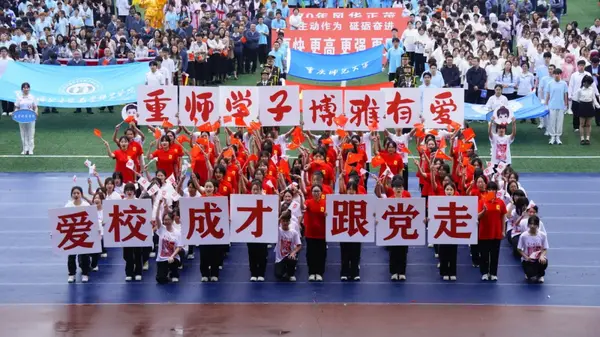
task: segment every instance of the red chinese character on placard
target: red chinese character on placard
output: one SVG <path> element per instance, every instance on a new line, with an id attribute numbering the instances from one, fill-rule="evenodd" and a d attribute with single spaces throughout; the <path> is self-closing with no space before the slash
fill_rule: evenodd
<path id="1" fill-rule="evenodd" d="M 456 202 L 450 202 L 448 207 L 438 207 L 438 213 L 434 214 L 434 219 L 441 220 L 440 226 L 434 236 L 437 239 L 443 234 L 453 238 L 466 239 L 471 237 L 472 233 L 466 232 L 458 232 L 458 227 L 467 227 L 467 223 L 459 220 L 468 220 L 472 218 L 471 214 L 466 213 L 469 208 L 465 205 L 457 207 Z"/>
<path id="2" fill-rule="evenodd" d="M 275 115 L 274 117 L 274 121 L 281 122 L 283 118 L 284 114 L 289 113 L 293 108 L 289 105 L 283 105 L 287 102 L 288 94 L 286 90 L 279 90 L 269 97 L 269 100 L 273 103 L 280 99 L 276 106 L 272 108 L 267 109 L 268 112 Z"/>
<path id="3" fill-rule="evenodd" d="M 120 210 L 118 203 L 113 206 L 113 212 L 108 214 L 111 219 L 111 224 L 108 230 L 109 233 L 114 233 L 115 242 L 125 242 L 134 238 L 134 237 L 141 241 L 145 241 L 148 236 L 140 232 L 140 230 L 147 220 L 143 215 L 146 213 L 146 209 L 141 209 L 133 205 L 129 205 L 128 209 Z M 128 227 L 130 234 L 121 239 L 120 230 L 122 226 Z"/>
<path id="4" fill-rule="evenodd" d="M 231 113 L 232 113 L 231 118 L 238 118 L 242 119 L 250 115 L 249 107 L 253 104 L 251 97 L 251 90 L 246 90 L 244 94 L 242 91 L 231 91 L 230 96 L 226 100 L 226 110 Z"/>
<path id="5" fill-rule="evenodd" d="M 200 113 L 201 122 L 205 123 L 209 121 L 210 114 L 214 111 L 214 102 L 211 100 L 213 96 L 213 92 L 207 92 L 196 94 L 195 91 L 192 91 L 191 96 L 186 97 L 185 109 L 188 114 L 189 112 L 190 121 L 194 121 L 197 117 L 196 116 L 197 113 Z"/>
<path id="6" fill-rule="evenodd" d="M 401 120 L 408 124 L 412 118 L 412 111 L 409 105 L 407 104 L 414 103 L 414 100 L 407 98 L 402 98 L 400 92 L 396 92 L 396 93 L 392 101 L 387 102 L 388 106 L 386 112 L 388 116 L 392 116 L 394 123 L 398 124 Z"/>
<path id="7" fill-rule="evenodd" d="M 216 203 L 205 202 L 203 208 L 196 209 L 192 208 L 189 209 L 189 229 L 187 237 L 188 241 L 193 236 L 194 230 L 199 233 L 201 238 L 204 238 L 210 235 L 217 239 L 220 239 L 224 237 L 224 232 L 222 228 L 217 231 L 217 226 L 220 222 L 221 218 L 213 214 L 216 213 L 221 213 L 222 209 L 218 207 Z"/>
<path id="8" fill-rule="evenodd" d="M 388 236 L 383 239 L 385 241 L 389 240 L 395 237 L 400 233 L 402 239 L 407 240 L 413 240 L 417 239 L 419 235 L 417 231 L 412 228 L 412 222 L 420 213 L 412 207 L 414 206 L 409 204 L 407 208 L 405 209 L 406 204 L 398 203 L 395 209 L 393 205 L 389 205 L 388 208 L 382 216 L 382 219 L 388 221 L 389 217 L 389 228 L 393 230 Z"/>
<path id="9" fill-rule="evenodd" d="M 147 94 L 148 99 L 144 100 L 145 105 L 147 110 L 151 113 L 151 117 L 146 119 L 146 122 L 163 122 L 166 117 L 163 114 L 163 110 L 167 107 L 167 102 L 171 101 L 171 98 L 165 97 L 160 97 L 165 93 L 164 89 L 157 89 Z"/>
<path id="10" fill-rule="evenodd" d="M 251 212 L 247 219 L 236 231 L 236 233 L 240 233 L 247 228 L 254 222 L 256 222 L 256 229 L 250 233 L 256 238 L 262 237 L 263 231 L 263 221 L 264 213 L 269 213 L 274 210 L 270 207 L 263 207 L 263 200 L 259 199 L 258 198 L 256 207 L 238 207 L 237 210 L 239 212 Z"/>
<path id="11" fill-rule="evenodd" d="M 312 120 L 315 124 L 317 120 L 317 116 L 320 117 L 323 122 L 327 124 L 327 126 L 332 126 L 333 122 L 333 118 L 335 118 L 337 111 L 337 105 L 332 101 L 336 97 L 333 95 L 326 95 L 324 94 L 322 99 L 318 101 L 311 100 L 311 107 L 309 108 L 312 113 Z"/>
<path id="12" fill-rule="evenodd" d="M 365 126 L 371 125 L 374 122 L 378 122 L 378 115 L 379 107 L 375 99 L 371 98 L 369 95 L 365 95 L 364 99 L 349 100 L 349 102 L 351 105 L 350 111 L 352 115 L 349 122 L 355 124 L 358 128 L 363 122 Z"/>
<path id="13" fill-rule="evenodd" d="M 61 248 L 65 250 L 70 250 L 77 247 L 92 248 L 94 243 L 86 241 L 89 237 L 89 233 L 94 222 L 88 219 L 89 214 L 84 211 L 58 216 L 60 221 L 57 225 L 56 229 L 60 234 L 64 234 L 63 240 L 59 243 L 58 248 Z M 68 246 L 64 246 L 69 242 Z"/>
<path id="14" fill-rule="evenodd" d="M 452 97 L 452 92 L 443 92 L 435 96 L 435 104 L 433 103 L 430 104 L 430 112 L 434 115 L 433 120 L 440 124 L 448 124 L 452 121 L 450 115 L 451 112 L 457 111 L 457 106 L 454 101 Z"/>
<path id="15" fill-rule="evenodd" d="M 358 233 L 365 237 L 368 233 L 368 230 L 364 227 L 368 224 L 367 217 L 367 202 L 363 200 L 349 200 L 347 201 L 333 200 L 333 214 L 331 235 L 337 235 L 346 232 L 351 237 Z"/>

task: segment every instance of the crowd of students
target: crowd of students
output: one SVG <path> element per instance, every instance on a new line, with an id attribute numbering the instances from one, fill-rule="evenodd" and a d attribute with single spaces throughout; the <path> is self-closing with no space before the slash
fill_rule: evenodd
<path id="1" fill-rule="evenodd" d="M 145 176 L 155 186 L 162 188 L 171 183 L 166 179 L 172 175 L 176 178 L 175 188 L 182 197 L 197 198 L 216 196 L 229 197 L 233 194 L 279 195 L 281 202 L 279 210 L 279 238 L 275 246 L 275 271 L 277 279 L 295 281 L 300 250 L 306 250 L 308 281 L 322 282 L 327 268 L 327 250 L 339 248 L 328 247 L 325 238 L 326 196 L 332 194 L 360 194 L 373 193 L 380 198 L 406 198 L 412 196 L 408 191 L 408 148 L 414 140 L 418 153 L 415 162 L 421 197 L 465 195 L 479 197 L 479 243 L 470 247 L 473 266 L 480 269 L 482 280 L 496 281 L 498 277 L 498 264 L 499 256 L 501 240 L 505 237 L 512 246 L 515 255 L 521 258 L 526 278 L 533 282 L 543 282 L 547 261 L 548 242 L 535 205 L 519 182 L 519 175 L 511 167 L 510 145 L 516 136 L 516 124 L 513 119 L 510 135 L 506 133 L 506 125 L 490 123 L 489 136 L 492 147 L 492 158 L 489 167 L 477 156 L 472 129 L 426 130 L 419 125 L 405 134 L 401 130 L 378 132 L 363 132 L 327 131 L 317 135 L 295 126 L 282 135 L 277 127 L 253 129 L 190 129 L 166 124 L 158 128 L 148 127 L 156 138 L 149 141 L 135 123 L 131 122 L 120 136 L 122 123 L 116 127 L 113 139 L 116 149 L 104 140 L 108 156 L 115 160 L 115 173 L 103 181 L 98 175 L 98 187 L 94 188 L 90 179 L 87 194 L 79 187 L 73 188 L 68 206 L 96 205 L 101 211 L 103 200 L 150 198 L 154 205 L 152 222 L 156 235 L 153 249 L 123 248 L 123 256 L 126 262 L 126 281 L 141 280 L 150 258 L 155 256 L 158 265 L 156 278 L 159 283 L 177 282 L 184 260 L 195 258 L 195 246 L 184 247 L 181 242 L 181 223 L 177 201 L 158 193 L 151 196 L 145 188 L 136 183 L 139 176 Z M 217 281 L 229 246 L 199 246 L 201 281 Z M 340 245 L 342 264 L 340 280 L 360 280 L 361 243 L 346 243 Z M 268 244 L 248 244 L 250 281 L 264 281 L 268 254 Z M 439 259 L 440 276 L 445 280 L 457 280 L 457 247 L 452 245 L 435 246 L 435 254 Z M 388 247 L 391 280 L 406 280 L 407 247 Z M 88 280 L 90 270 L 97 270 L 98 256 L 79 257 L 83 283 Z M 75 256 L 69 258 L 69 282 L 75 282 Z M 290 160 L 285 153 L 295 148 L 299 157 Z M 300 213 L 292 212 L 290 205 L 295 202 L 302 205 Z M 150 173 L 148 166 L 156 160 L 156 170 Z M 126 168 L 130 157 L 134 162 L 134 169 Z M 379 175 L 374 174 L 375 166 L 379 166 Z"/>

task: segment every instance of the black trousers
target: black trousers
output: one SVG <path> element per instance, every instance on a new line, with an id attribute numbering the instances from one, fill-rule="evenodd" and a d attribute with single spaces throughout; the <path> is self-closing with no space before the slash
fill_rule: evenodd
<path id="1" fill-rule="evenodd" d="M 8 113 L 12 113 L 14 109 L 14 104 L 13 102 L 5 101 L 1 100 L 0 103 L 2 108 L 2 112 Z"/>
<path id="2" fill-rule="evenodd" d="M 369 175 L 367 172 L 364 176 L 363 181 L 364 179 L 364 186 L 366 190 L 368 187 L 368 183 Z M 370 171 L 370 164 L 368 163 L 366 163 L 365 168 L 366 171 Z"/>
<path id="3" fill-rule="evenodd" d="M 318 239 L 306 238 L 306 256 L 308 268 L 308 275 L 324 275 L 326 258 L 327 254 L 327 247 L 325 239 Z"/>
<path id="4" fill-rule="evenodd" d="M 263 243 L 248 243 L 247 245 L 248 249 L 249 263 L 251 274 L 252 277 L 264 277 L 265 275 L 267 262 L 268 252 L 267 244 Z"/>
<path id="5" fill-rule="evenodd" d="M 244 63 L 244 56 L 242 52 L 238 53 L 236 53 L 234 54 L 235 66 L 236 64 L 235 71 L 236 71 L 238 75 L 243 73 L 245 72 Z"/>
<path id="6" fill-rule="evenodd" d="M 99 263 L 100 256 L 102 253 L 106 253 L 106 250 L 104 246 L 103 239 L 101 239 L 101 243 L 102 251 L 101 253 L 90 254 L 91 258 L 91 268 L 94 268 L 98 266 L 98 261 Z"/>
<path id="7" fill-rule="evenodd" d="M 68 268 L 69 276 L 75 276 L 76 274 L 77 264 L 79 264 L 80 269 L 81 267 L 82 275 L 89 276 L 90 268 L 90 254 L 81 254 L 79 255 L 68 255 Z"/>
<path id="8" fill-rule="evenodd" d="M 275 263 L 275 277 L 280 280 L 285 280 L 292 276 L 295 276 L 297 260 L 286 257 L 279 262 Z"/>
<path id="9" fill-rule="evenodd" d="M 221 266 L 223 262 L 224 252 L 222 245 L 199 245 L 200 255 L 200 272 L 203 277 L 219 277 L 219 266 Z"/>
<path id="10" fill-rule="evenodd" d="M 457 245 L 439 245 L 439 249 L 440 273 L 441 276 L 456 276 L 457 264 Z"/>
<path id="11" fill-rule="evenodd" d="M 406 275 L 407 257 L 408 250 L 408 246 L 388 246 L 389 258 L 389 271 L 391 275 L 397 274 L 402 275 Z"/>
<path id="12" fill-rule="evenodd" d="M 479 90 L 468 90 L 466 91 L 465 102 L 473 104 L 485 104 L 484 99 L 481 98 L 481 89 Z"/>
<path id="13" fill-rule="evenodd" d="M 256 72 L 257 66 L 258 65 L 257 60 L 257 49 L 254 49 L 244 48 L 243 53 L 244 53 L 245 69 L 245 73 L 252 73 Z"/>
<path id="14" fill-rule="evenodd" d="M 413 52 L 408 52 L 407 50 L 406 54 L 408 55 L 410 61 L 409 61 L 410 63 L 409 64 L 410 66 L 414 66 L 415 62 L 415 54 L 414 50 Z"/>
<path id="15" fill-rule="evenodd" d="M 409 171 L 409 165 L 408 163 L 404 163 L 404 168 L 402 174 L 403 178 L 403 182 L 404 190 L 408 191 L 408 187 Z"/>
<path id="16" fill-rule="evenodd" d="M 479 266 L 480 264 L 480 254 L 478 245 L 474 244 L 469 246 L 472 263 L 475 266 Z"/>
<path id="17" fill-rule="evenodd" d="M 357 242 L 344 242 L 340 243 L 341 255 L 341 271 L 340 276 L 344 276 L 349 278 L 353 278 L 360 275 L 360 269 L 359 269 L 361 253 L 361 243 Z"/>
<path id="18" fill-rule="evenodd" d="M 500 246 L 501 240 L 479 240 L 478 245 L 481 257 L 480 262 L 480 271 L 482 275 L 488 274 L 492 275 L 497 276 L 499 257 Z"/>
<path id="19" fill-rule="evenodd" d="M 524 273 L 525 273 L 528 278 L 537 277 L 537 278 L 545 276 L 545 270 L 547 269 L 548 265 L 548 261 L 546 261 L 546 264 L 542 264 L 538 261 L 522 261 L 522 265 Z"/>
<path id="20" fill-rule="evenodd" d="M 178 269 L 180 262 L 178 259 L 174 259 L 173 264 L 166 261 L 157 262 L 157 272 L 156 279 L 157 283 L 161 284 L 165 284 L 169 282 L 169 273 L 170 277 L 174 277 L 179 278 L 179 271 Z"/>
<path id="21" fill-rule="evenodd" d="M 424 54 L 417 53 L 414 54 L 415 64 L 415 75 L 420 77 L 422 75 L 425 70 L 426 56 L 425 58 Z"/>
<path id="22" fill-rule="evenodd" d="M 577 102 L 573 100 L 572 103 L 571 109 L 573 113 L 572 123 L 574 131 L 575 130 L 580 128 L 579 111 L 578 106 L 579 108 L 579 102 Z"/>
<path id="23" fill-rule="evenodd" d="M 258 47 L 258 60 L 262 66 L 263 65 L 266 64 L 268 52 L 269 52 L 267 44 L 259 44 Z"/>
<path id="24" fill-rule="evenodd" d="M 144 260 L 144 247 L 124 247 L 123 250 L 123 258 L 126 262 L 125 266 L 125 270 L 126 276 L 131 277 L 139 275 L 142 276 L 142 271 Z"/>

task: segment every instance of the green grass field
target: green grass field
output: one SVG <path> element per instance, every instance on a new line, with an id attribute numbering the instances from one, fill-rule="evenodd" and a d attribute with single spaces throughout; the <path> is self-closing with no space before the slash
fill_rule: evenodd
<path id="1" fill-rule="evenodd" d="M 112 134 L 115 125 L 121 122 L 120 113 L 113 114 L 97 112 L 93 115 L 83 114 L 73 114 L 73 109 L 61 109 L 59 114 L 41 115 L 36 125 L 36 156 L 21 156 L 21 143 L 18 125 L 5 115 L 0 121 L 0 172 L 87 172 L 83 163 L 88 156 L 97 166 L 98 171 L 106 172 L 114 170 L 114 163 L 106 157 L 96 158 L 92 156 L 105 156 L 105 150 L 101 142 L 91 133 L 94 128 L 101 129 L 106 138 Z M 566 116 L 562 146 L 551 146 L 547 144 L 548 139 L 531 123 L 517 125 L 517 138 L 512 147 L 513 165 L 519 172 L 598 172 L 600 165 L 600 131 L 594 127 L 592 134 L 592 146 L 579 146 L 579 135 L 572 133 L 571 116 Z M 600 11 L 595 1 L 585 0 L 570 0 L 568 6 L 568 15 L 563 17 L 563 26 L 570 21 L 578 21 L 581 29 L 590 26 Z M 486 123 L 476 123 L 471 125 L 477 134 L 478 153 L 482 156 L 489 156 L 489 142 L 486 136 Z M 352 86 L 377 83 L 387 81 L 387 74 L 382 73 L 374 76 L 348 82 L 346 86 Z M 229 81 L 226 85 L 255 85 L 258 76 L 246 75 L 235 81 Z M 291 79 L 296 82 L 315 83 L 298 79 Z M 339 86 L 339 83 L 329 83 L 333 86 Z"/>

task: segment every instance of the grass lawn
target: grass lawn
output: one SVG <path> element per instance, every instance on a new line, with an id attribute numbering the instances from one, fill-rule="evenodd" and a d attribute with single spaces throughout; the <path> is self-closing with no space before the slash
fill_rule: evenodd
<path id="1" fill-rule="evenodd" d="M 102 144 L 92 133 L 93 128 L 101 129 L 106 138 L 112 135 L 113 127 L 121 121 L 120 113 L 113 114 L 96 112 L 93 116 L 85 113 L 74 115 L 70 109 L 61 109 L 59 114 L 41 115 L 36 126 L 36 156 L 17 156 L 21 150 L 21 142 L 17 124 L 8 117 L 0 118 L 0 172 L 88 172 L 82 164 L 87 156 L 105 156 L 105 150 Z M 551 146 L 547 144 L 548 139 L 531 123 L 517 125 L 517 138 L 511 149 L 514 157 L 513 164 L 518 171 L 525 172 L 597 172 L 600 165 L 600 131 L 594 127 L 592 134 L 592 145 L 584 147 L 579 145 L 579 136 L 571 131 L 571 116 L 566 116 L 562 146 Z M 594 0 L 570 0 L 568 4 L 568 15 L 563 17 L 563 26 L 570 21 L 578 21 L 580 29 L 591 26 L 595 17 L 599 16 L 600 10 Z M 486 136 L 486 123 L 476 123 L 472 126 L 477 134 L 479 153 L 483 156 L 489 156 L 489 142 Z M 387 74 L 381 73 L 373 76 L 348 82 L 346 86 L 352 86 L 379 83 L 387 81 Z M 97 165 L 98 171 L 106 172 L 114 170 L 114 163 L 107 158 L 89 158 Z M 255 85 L 259 75 L 246 75 L 235 81 L 230 81 L 226 85 Z M 310 83 L 314 82 L 291 78 L 295 82 Z M 578 156 L 591 156 L 594 158 L 573 158 Z M 573 157 L 571 158 L 539 158 L 541 157 Z M 335 81 L 326 85 L 339 86 Z M 53 155 L 58 157 L 38 157 L 38 156 Z"/>

